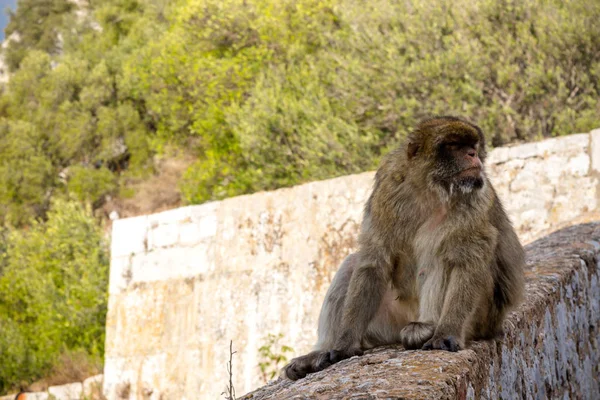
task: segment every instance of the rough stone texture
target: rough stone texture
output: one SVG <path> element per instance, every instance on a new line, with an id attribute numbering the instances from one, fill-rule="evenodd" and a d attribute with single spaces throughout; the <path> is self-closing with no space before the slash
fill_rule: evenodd
<path id="1" fill-rule="evenodd" d="M 97 399 L 101 398 L 103 382 L 103 375 L 99 374 L 88 378 L 83 381 L 82 386 L 83 398 L 88 399 Z"/>
<path id="2" fill-rule="evenodd" d="M 354 357 L 296 382 L 281 379 L 243 397 L 243 399 L 356 399 L 395 398 L 429 399 L 599 399 L 600 393 L 600 224 L 596 223 L 567 228 L 527 246 L 527 297 L 520 309 L 510 315 L 504 326 L 505 334 L 503 340 L 472 343 L 468 349 L 455 353 L 439 351 L 406 351 L 399 347 L 377 348 L 362 357 Z"/>
<path id="3" fill-rule="evenodd" d="M 52 386 L 48 388 L 48 393 L 52 396 L 57 400 L 81 400 L 83 391 L 83 385 L 79 382 L 56 386 Z"/>
<path id="4" fill-rule="evenodd" d="M 371 189 L 373 173 L 369 172 L 304 185 L 173 210 L 157 214 L 114 221 L 113 228 L 104 378 L 104 392 L 108 399 L 131 398 L 189 398 L 214 399 L 219 397 L 227 381 L 226 363 L 229 358 L 229 340 L 234 341 L 234 383 L 239 394 L 260 386 L 258 350 L 268 334 L 283 334 L 282 344 L 293 346 L 295 355 L 309 351 L 315 340 L 317 316 L 327 287 L 341 260 L 354 249 L 364 203 Z M 590 134 L 580 134 L 495 150 L 490 153 L 487 169 L 523 241 L 528 242 L 545 232 L 598 208 L 597 175 L 591 172 Z"/>

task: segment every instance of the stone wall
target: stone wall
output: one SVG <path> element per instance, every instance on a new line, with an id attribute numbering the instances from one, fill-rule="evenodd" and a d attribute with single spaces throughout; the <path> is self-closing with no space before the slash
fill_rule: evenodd
<path id="1" fill-rule="evenodd" d="M 304 398 L 329 400 L 354 398 L 437 399 L 599 399 L 600 393 L 600 223 L 570 227 L 535 242 L 527 247 L 526 298 L 521 307 L 510 315 L 504 325 L 505 335 L 502 340 L 474 342 L 468 349 L 455 353 L 440 351 L 407 351 L 395 346 L 374 349 L 363 356 L 342 361 L 322 372 L 310 375 L 296 382 L 282 379 L 245 396 L 245 400 L 275 399 L 279 400 Z"/>
<path id="2" fill-rule="evenodd" d="M 268 334 L 283 334 L 282 343 L 292 346 L 296 355 L 310 350 L 316 335 L 316 320 L 326 289 L 341 260 L 354 249 L 364 203 L 371 189 L 373 173 L 369 172 L 201 205 L 181 208 L 157 214 L 115 221 L 113 227 L 104 380 L 104 392 L 109 399 L 219 398 L 228 380 L 226 363 L 229 358 L 229 341 L 233 339 L 234 355 L 233 378 L 238 395 L 261 385 L 258 351 Z M 494 150 L 488 155 L 487 170 L 523 241 L 528 242 L 550 230 L 597 209 L 600 166 L 600 134 L 599 130 L 588 134 L 580 134 Z"/>

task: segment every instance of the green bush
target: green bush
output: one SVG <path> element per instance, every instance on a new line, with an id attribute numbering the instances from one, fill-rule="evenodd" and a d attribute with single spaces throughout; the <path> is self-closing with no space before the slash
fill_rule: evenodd
<path id="1" fill-rule="evenodd" d="M 28 51 L 32 49 L 37 49 L 52 53 L 57 52 L 59 47 L 58 33 L 67 25 L 72 16 L 71 12 L 75 5 L 67 0 L 19 0 L 16 11 L 8 10 L 10 21 L 5 30 L 6 38 L 14 33 L 18 35 L 18 40 L 8 42 L 5 54 L 5 61 L 11 70 L 16 70 Z"/>
<path id="2" fill-rule="evenodd" d="M 481 125 L 493 147 L 513 142 L 587 131 L 600 125 L 600 27 L 596 22 L 600 17 L 600 3 L 582 0 L 564 1 L 470 1 L 400 2 L 381 0 L 368 3 L 348 0 L 336 2 L 327 9 L 332 23 L 310 25 L 310 33 L 287 21 L 301 21 L 318 2 L 297 2 L 294 17 L 286 19 L 285 29 L 299 29 L 298 37 L 319 37 L 309 45 L 287 44 L 280 34 L 257 40 L 248 46 L 275 48 L 279 53 L 266 59 L 243 98 L 220 106 L 223 119 L 212 131 L 229 132 L 228 142 L 204 145 L 218 134 L 197 132 L 203 139 L 199 161 L 191 167 L 181 185 L 187 202 L 199 202 L 241 193 L 274 188 L 376 168 L 379 158 L 392 147 L 422 118 L 437 114 L 463 115 Z M 218 25 L 221 37 L 245 27 L 256 32 L 268 25 L 260 14 L 247 14 L 247 20 L 235 21 L 235 27 Z M 169 48 L 189 48 L 186 40 L 171 44 Z M 236 15 L 231 4 L 220 11 L 227 15 Z"/>
<path id="3" fill-rule="evenodd" d="M 68 188 L 69 192 L 75 196 L 80 200 L 91 204 L 100 202 L 103 196 L 115 190 L 115 178 L 111 171 L 106 168 L 87 168 L 80 166 L 75 166 L 69 171 Z"/>
<path id="4" fill-rule="evenodd" d="M 51 368 L 62 353 L 71 351 L 82 350 L 93 358 L 102 358 L 104 346 L 104 328 L 107 305 L 108 255 L 101 229 L 93 218 L 89 209 L 85 209 L 75 202 L 55 200 L 48 214 L 47 223 L 34 222 L 28 230 L 11 229 L 6 236 L 6 244 L 0 256 L 0 362 L 0 393 L 23 382 L 30 382 L 40 377 Z"/>
<path id="5" fill-rule="evenodd" d="M 103 164 L 115 176 L 110 191 L 122 192 L 130 177 L 143 178 L 153 171 L 153 156 L 175 146 L 198 157 L 179 183 L 185 203 L 195 203 L 376 168 L 380 156 L 398 143 L 418 120 L 433 114 L 460 114 L 483 126 L 492 146 L 590 130 L 600 125 L 600 2 L 584 0 L 499 0 L 374 1 L 340 0 L 187 0 L 167 1 L 109 0 L 90 3 L 91 19 L 101 25 L 100 31 L 87 18 L 75 23 L 64 8 L 38 15 L 40 9 L 19 10 L 14 25 L 27 31 L 31 17 L 45 21 L 25 34 L 33 48 L 24 52 L 6 90 L 0 96 L 0 141 L 13 143 L 0 148 L 0 182 L 7 182 L 8 189 L 0 189 L 0 220 L 20 225 L 30 217 L 43 217 L 51 197 L 72 191 L 80 199 L 98 198 L 96 185 L 62 185 L 58 175 L 66 168 Z M 49 21 L 71 28 L 63 31 L 62 54 L 54 51 L 50 41 L 35 38 L 52 38 Z M 106 170 L 88 173 L 109 182 Z M 115 160 L 115 149 L 124 144 L 127 150 Z"/>

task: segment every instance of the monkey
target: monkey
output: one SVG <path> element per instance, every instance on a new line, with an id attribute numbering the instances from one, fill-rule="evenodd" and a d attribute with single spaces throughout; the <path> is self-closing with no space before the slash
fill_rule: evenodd
<path id="1" fill-rule="evenodd" d="M 358 241 L 358 250 L 343 261 L 326 294 L 318 322 L 318 340 L 312 352 L 294 359 L 282 370 L 289 379 L 296 380 L 377 346 L 399 344 L 410 350 L 444 350 L 454 352 L 464 348 L 468 341 L 492 339 L 502 335 L 502 324 L 507 314 L 521 302 L 524 289 L 524 251 L 500 200 L 486 174 L 484 167 L 486 152 L 484 133 L 477 125 L 455 116 L 442 116 L 427 119 L 419 123 L 402 144 L 383 158 L 374 180 L 373 189 L 365 205 Z"/>

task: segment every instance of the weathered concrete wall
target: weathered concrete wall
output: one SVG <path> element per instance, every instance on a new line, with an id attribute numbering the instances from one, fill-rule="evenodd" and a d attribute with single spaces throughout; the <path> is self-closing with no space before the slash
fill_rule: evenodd
<path id="1" fill-rule="evenodd" d="M 158 214 L 115 221 L 113 228 L 105 365 L 105 394 L 110 398 L 159 398 L 216 399 L 224 389 L 227 379 L 226 363 L 229 358 L 229 339 L 234 341 L 234 383 L 239 394 L 260 386 L 258 350 L 267 334 L 284 334 L 282 342 L 293 347 L 297 355 L 309 350 L 315 340 L 317 316 L 327 287 L 341 260 L 354 249 L 363 206 L 371 189 L 373 173 L 364 173 L 270 192 L 238 197 L 208 204 L 182 208 Z M 598 204 L 598 172 L 600 168 L 600 131 L 507 148 L 495 149 L 489 156 L 487 169 L 522 239 L 527 241 L 584 213 L 595 210 Z"/>
<path id="2" fill-rule="evenodd" d="M 407 351 L 395 346 L 375 349 L 362 357 L 354 357 L 296 382 L 282 379 L 245 396 L 244 399 L 337 399 L 360 398 L 447 399 L 600 399 L 600 224 L 594 223 L 567 228 L 527 246 L 527 283 L 526 300 L 518 310 L 510 315 L 504 326 L 506 336 L 500 341 L 475 342 L 468 349 L 455 353 L 440 351 Z"/>

